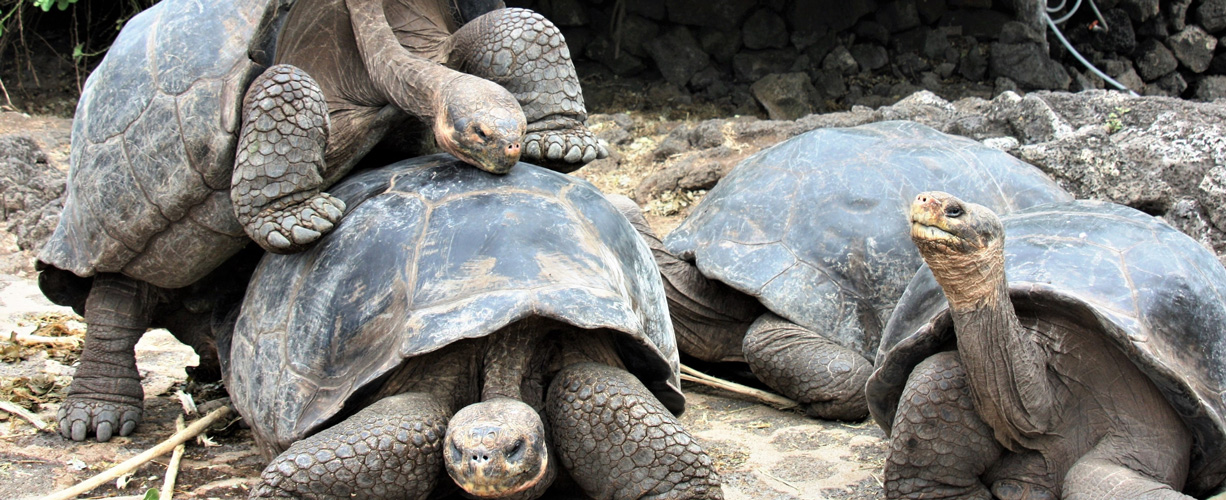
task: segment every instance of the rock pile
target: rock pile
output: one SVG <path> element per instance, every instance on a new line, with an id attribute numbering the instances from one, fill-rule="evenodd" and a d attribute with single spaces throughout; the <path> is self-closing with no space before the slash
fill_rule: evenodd
<path id="1" fill-rule="evenodd" d="M 700 99 L 760 102 L 772 119 L 795 119 L 807 114 L 861 104 L 874 107 L 889 104 L 921 87 L 942 94 L 993 96 L 1003 90 L 1080 90 L 1104 87 L 1104 81 L 1082 67 L 1048 30 L 1034 0 L 735 0 L 712 2 L 700 0 L 514 0 L 507 3 L 539 10 L 562 28 L 581 73 L 602 72 L 624 77 L 657 74 L 680 92 Z M 1226 0 L 1096 0 L 1109 30 L 1084 5 L 1062 27 L 1071 43 L 1096 66 L 1139 93 L 1212 100 L 1226 95 Z"/>

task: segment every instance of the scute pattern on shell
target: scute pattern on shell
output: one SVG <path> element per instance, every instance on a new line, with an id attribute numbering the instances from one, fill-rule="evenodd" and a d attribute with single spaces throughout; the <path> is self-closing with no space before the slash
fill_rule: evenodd
<path id="1" fill-rule="evenodd" d="M 667 250 L 680 258 L 695 262 L 701 273 L 757 298 L 776 314 L 829 337 L 871 359 L 876 351 L 879 333 L 904 286 L 923 261 L 908 239 L 906 211 L 913 197 L 924 190 L 940 189 L 1004 213 L 1034 205 L 1072 198 L 1035 168 L 1000 151 L 965 138 L 951 136 L 912 122 L 882 122 L 853 128 L 814 130 L 769 148 L 742 162 L 709 193 L 692 214 L 664 240 Z"/>
<path id="2" fill-rule="evenodd" d="M 74 118 L 69 191 L 59 226 L 40 254 L 39 260 L 84 277 L 100 272 L 120 272 L 164 288 L 177 288 L 194 282 L 241 248 L 247 239 L 233 214 L 228 197 L 242 89 L 261 69 L 248 59 L 248 45 L 273 0 L 206 2 L 194 0 L 165 0 L 131 19 L 86 83 Z"/>
<path id="3" fill-rule="evenodd" d="M 1210 251 L 1158 219 L 1127 207 L 1104 202 L 1078 201 L 1032 208 L 1004 217 L 1006 273 L 1013 302 L 1034 309 L 1061 309 L 1077 311 L 1076 317 L 1095 318 L 1102 331 L 1157 385 L 1191 429 L 1196 439 L 1187 489 L 1194 494 L 1209 492 L 1226 481 L 1226 401 L 1226 335 L 1226 271 Z M 871 414 L 885 430 L 892 425 L 900 393 L 913 366 L 954 342 L 945 297 L 926 265 L 917 273 L 899 302 L 885 331 L 867 391 Z"/>
<path id="4" fill-rule="evenodd" d="M 530 315 L 547 317 L 585 329 L 608 329 L 625 334 L 618 340 L 624 363 L 671 411 L 680 412 L 679 360 L 658 271 L 648 248 L 628 222 L 594 187 L 582 180 L 521 163 L 503 177 L 472 169 L 444 154 L 405 161 L 349 177 L 330 190 L 350 208 L 339 225 L 315 246 L 300 254 L 265 256 L 252 281 L 229 347 L 229 387 L 237 410 L 244 415 L 262 415 L 253 422 L 253 431 L 267 443 L 290 443 L 307 435 L 339 411 L 349 397 L 408 358 L 434 351 L 461 339 L 482 337 Z"/>

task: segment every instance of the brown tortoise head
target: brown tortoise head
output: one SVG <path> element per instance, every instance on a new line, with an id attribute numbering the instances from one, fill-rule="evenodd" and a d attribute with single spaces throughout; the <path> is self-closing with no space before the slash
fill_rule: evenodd
<path id="1" fill-rule="evenodd" d="M 522 139 L 526 131 L 526 118 L 518 102 L 512 94 L 498 84 L 479 78 L 467 75 L 450 81 L 440 92 L 433 127 L 436 141 L 441 149 L 482 170 L 497 174 L 505 174 L 519 161 Z"/>
<path id="2" fill-rule="evenodd" d="M 507 398 L 497 398 L 464 407 L 451 418 L 444 441 L 444 461 L 448 475 L 470 495 L 479 498 L 535 498 L 553 482 L 553 474 L 556 468 L 550 467 L 544 424 L 536 411 L 523 402 Z"/>
<path id="3" fill-rule="evenodd" d="M 1004 278 L 1004 232 L 1002 223 L 995 213 L 982 205 L 965 202 L 947 193 L 935 191 L 918 194 L 910 207 L 911 238 L 938 281 L 946 291 L 947 297 L 955 309 L 973 305 L 993 292 Z"/>

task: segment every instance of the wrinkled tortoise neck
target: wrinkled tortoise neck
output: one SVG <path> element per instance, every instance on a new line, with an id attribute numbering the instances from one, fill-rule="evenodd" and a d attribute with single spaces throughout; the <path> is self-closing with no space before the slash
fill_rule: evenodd
<path id="1" fill-rule="evenodd" d="M 933 269 L 950 303 L 959 352 L 971 383 L 973 402 L 983 420 L 993 428 L 997 441 L 1014 452 L 1022 452 L 1033 439 L 1047 432 L 1053 424 L 1055 398 L 1047 373 L 1047 358 L 1030 331 L 1022 327 L 1008 293 L 1002 249 L 995 249 L 990 253 L 1000 256 L 965 262 L 956 271 L 952 269 Z"/>
<path id="2" fill-rule="evenodd" d="M 504 398 L 521 401 L 525 401 L 522 388 L 525 376 L 530 372 L 530 365 L 545 335 L 535 321 L 520 321 L 497 332 L 489 338 L 486 347 L 482 380 L 481 401 L 488 401 L 498 398 Z"/>
<path id="3" fill-rule="evenodd" d="M 925 259 L 945 294 L 953 311 L 969 311 L 984 307 L 995 307 L 998 301 L 1008 301 L 1006 277 L 1004 267 L 1003 239 L 998 239 L 987 247 L 974 253 L 942 252 L 939 256 L 925 255 Z"/>

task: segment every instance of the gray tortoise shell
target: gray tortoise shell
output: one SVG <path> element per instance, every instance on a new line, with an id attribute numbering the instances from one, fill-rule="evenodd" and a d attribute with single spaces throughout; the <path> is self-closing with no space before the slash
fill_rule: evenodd
<path id="1" fill-rule="evenodd" d="M 1153 217 L 1130 208 L 1105 202 L 1078 201 L 1033 208 L 1002 218 L 1005 230 L 1006 271 L 1012 299 L 1020 314 L 1038 314 L 1058 310 L 1075 318 L 1089 330 L 1105 333 L 1154 382 L 1193 431 L 1196 442 L 1187 489 L 1195 494 L 1211 491 L 1226 480 L 1226 429 L 1223 425 L 1226 404 L 1226 271 L 1214 255 L 1194 240 Z M 909 284 L 886 328 L 867 389 L 870 410 L 877 424 L 890 430 L 901 391 L 914 366 L 936 352 L 953 348 L 954 334 L 945 297 L 927 266 L 922 267 Z"/>
<path id="2" fill-rule="evenodd" d="M 483 337 L 515 321 L 534 316 L 549 317 L 582 329 L 607 329 L 625 334 L 618 341 L 624 363 L 671 411 L 680 412 L 685 404 L 679 389 L 679 361 L 659 273 L 648 247 L 625 218 L 588 182 L 522 163 L 501 177 L 468 167 L 449 156 L 435 155 L 401 162 L 352 176 L 331 189 L 350 209 L 333 232 L 302 254 L 265 256 L 252 279 L 230 343 L 226 382 L 237 410 L 248 418 L 261 442 L 284 446 L 309 434 L 335 416 L 349 397 L 411 357 L 427 353 L 462 339 Z"/>
<path id="3" fill-rule="evenodd" d="M 250 57 L 267 57 L 264 35 L 288 6 L 288 0 L 242 0 L 234 1 L 164 0 L 128 20 L 101 63 L 87 79 L 74 117 L 68 194 L 58 227 L 38 256 L 40 261 L 84 277 L 100 272 L 119 272 L 165 288 L 178 288 L 196 281 L 236 252 L 248 241 L 232 210 L 229 193 L 243 93 L 251 80 L 264 68 Z"/>
<path id="4" fill-rule="evenodd" d="M 967 138 L 952 136 L 913 122 L 883 122 L 851 128 L 818 129 L 795 137 L 744 160 L 707 195 L 689 217 L 664 240 L 668 250 L 680 258 L 695 262 L 701 273 L 757 298 L 774 313 L 823 334 L 871 359 L 877 348 L 879 335 L 894 304 L 922 260 L 908 238 L 906 213 L 912 199 L 922 191 L 940 189 L 1004 213 L 1034 205 L 1072 198 L 1035 167 Z"/>

